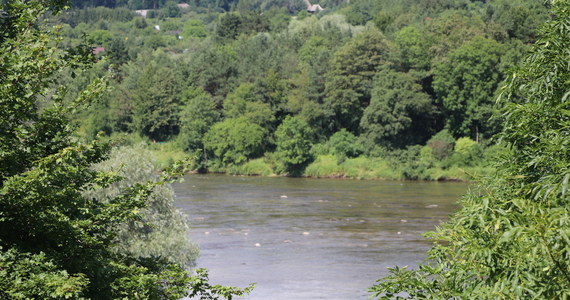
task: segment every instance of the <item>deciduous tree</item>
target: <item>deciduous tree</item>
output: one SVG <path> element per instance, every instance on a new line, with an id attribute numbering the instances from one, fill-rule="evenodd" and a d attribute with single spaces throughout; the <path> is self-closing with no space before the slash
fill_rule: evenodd
<path id="1" fill-rule="evenodd" d="M 364 111 L 360 124 L 361 131 L 363 137 L 373 143 L 389 147 L 403 147 L 412 144 L 423 143 L 431 134 L 430 129 L 435 109 L 429 96 L 423 92 L 413 76 L 408 73 L 403 73 L 384 68 L 376 76 L 370 104 Z"/>
<path id="2" fill-rule="evenodd" d="M 132 126 L 133 130 L 154 140 L 163 141 L 179 133 L 179 118 L 180 94 L 181 88 L 179 79 L 180 77 L 173 69 L 166 65 L 159 65 L 158 60 L 153 60 L 145 66 L 136 83 L 136 89 L 133 93 L 133 105 Z"/>
<path id="3" fill-rule="evenodd" d="M 325 108 L 331 119 L 330 127 L 333 132 L 338 130 L 344 128 L 352 132 L 357 132 L 360 119 L 364 110 L 370 102 L 370 94 L 372 86 L 372 80 L 380 64 L 385 60 L 385 56 L 388 46 L 381 32 L 376 29 L 370 28 L 355 37 L 336 52 L 331 61 L 331 69 L 327 75 L 326 84 L 326 89 Z"/>
<path id="4" fill-rule="evenodd" d="M 503 46 L 492 40 L 481 37 L 477 37 L 451 53 L 446 61 L 435 66 L 433 87 L 443 108 L 443 116 L 446 120 L 446 124 L 453 135 L 457 137 L 468 136 L 478 140 L 480 134 L 488 132 L 493 133 L 493 124 L 488 122 L 492 113 L 495 93 L 505 74 L 499 71 Z"/>
<path id="5" fill-rule="evenodd" d="M 211 155 L 210 157 L 218 160 L 223 166 L 227 165 L 244 163 L 248 159 L 258 157 L 262 154 L 264 139 L 266 132 L 262 127 L 252 122 L 245 117 L 237 118 L 227 119 L 214 125 L 206 134 L 204 138 L 204 144 L 205 148 Z"/>
<path id="6" fill-rule="evenodd" d="M 181 110 L 180 123 L 181 128 L 178 137 L 180 144 L 185 151 L 193 151 L 201 149 L 203 150 L 203 137 L 213 124 L 218 121 L 220 114 L 216 109 L 215 104 L 211 96 L 203 91 L 199 88 L 191 88 L 182 93 L 182 100 L 183 106 Z"/>
<path id="7" fill-rule="evenodd" d="M 292 175 L 294 175 L 304 167 L 306 163 L 310 161 L 311 157 L 310 149 L 311 151 L 313 136 L 313 132 L 306 122 L 298 118 L 289 116 L 284 119 L 282 124 L 277 128 L 276 135 L 276 144 L 277 146 L 276 153 L 280 163 L 284 164 L 284 171 Z"/>

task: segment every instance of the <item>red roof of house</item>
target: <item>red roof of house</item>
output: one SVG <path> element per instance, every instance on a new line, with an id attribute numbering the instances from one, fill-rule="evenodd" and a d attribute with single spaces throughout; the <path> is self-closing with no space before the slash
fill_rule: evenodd
<path id="1" fill-rule="evenodd" d="M 92 53 L 96 55 L 97 54 L 101 53 L 105 51 L 105 48 L 103 47 L 96 47 L 92 49 Z"/>

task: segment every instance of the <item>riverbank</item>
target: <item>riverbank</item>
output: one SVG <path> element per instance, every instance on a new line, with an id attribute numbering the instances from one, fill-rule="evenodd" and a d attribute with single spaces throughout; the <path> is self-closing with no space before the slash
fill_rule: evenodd
<path id="1" fill-rule="evenodd" d="M 363 155 L 352 158 L 339 158 L 332 154 L 318 155 L 298 173 L 295 177 L 318 178 L 335 178 L 373 180 L 411 180 L 434 181 L 470 181 L 494 173 L 494 168 L 485 163 L 493 153 L 487 151 L 476 158 L 462 157 L 457 153 L 447 159 L 439 160 L 432 156 L 403 154 L 379 157 L 368 157 Z M 279 162 L 268 155 L 260 158 L 252 159 L 240 165 L 233 165 L 220 167 L 213 164 L 207 164 L 207 173 L 220 173 L 232 175 L 261 176 L 271 177 L 290 176 L 277 171 Z M 122 144 L 133 144 L 142 143 L 154 154 L 156 165 L 162 169 L 169 167 L 176 161 L 185 160 L 196 162 L 197 158 L 181 150 L 179 146 L 173 142 L 159 143 L 150 143 L 143 140 L 137 140 L 125 139 Z M 196 164 L 189 169 L 195 172 Z"/>
<path id="2" fill-rule="evenodd" d="M 471 181 L 479 177 L 489 175 L 494 172 L 494 168 L 481 166 L 452 166 L 448 167 L 436 166 L 412 166 L 404 164 L 397 164 L 381 158 L 369 158 L 364 156 L 360 156 L 355 158 L 349 158 L 339 163 L 338 159 L 333 155 L 320 155 L 300 173 L 298 177 L 317 178 L 338 178 L 353 179 L 376 180 L 415 180 L 438 181 Z M 241 165 L 209 170 L 218 173 L 225 173 L 233 175 L 266 176 L 285 176 L 288 174 L 277 174 L 275 168 L 267 158 L 259 158 L 247 162 Z"/>
<path id="3" fill-rule="evenodd" d="M 432 164 L 426 164 L 421 162 L 403 163 L 391 161 L 381 158 L 370 158 L 363 156 L 348 158 L 342 161 L 333 155 L 318 155 L 297 177 L 318 178 L 336 178 L 370 180 L 414 180 L 437 181 L 471 181 L 479 177 L 492 174 L 495 168 L 484 166 L 444 166 Z M 271 177 L 278 176 L 288 176 L 288 174 L 278 174 L 275 163 L 266 157 L 250 160 L 240 165 L 235 165 L 224 167 L 209 167 L 207 173 L 220 173 L 232 175 L 261 176 Z M 155 154 L 157 165 L 161 168 L 166 168 L 176 161 L 186 159 L 194 159 L 185 152 L 172 148 L 167 144 L 161 145 L 149 145 L 150 150 Z"/>

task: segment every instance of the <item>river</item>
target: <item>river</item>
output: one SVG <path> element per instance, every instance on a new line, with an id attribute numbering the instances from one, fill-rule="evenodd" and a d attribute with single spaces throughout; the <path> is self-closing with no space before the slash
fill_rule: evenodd
<path id="1" fill-rule="evenodd" d="M 432 229 L 457 209 L 456 201 L 467 189 L 467 184 L 461 183 L 380 181 L 292 178 L 250 177 L 215 175 L 188 175 L 183 183 L 174 184 L 178 207 L 189 216 L 191 239 L 200 245 L 201 255 L 197 262 L 198 266 L 209 269 L 211 282 L 218 284 L 240 286 L 255 282 L 257 286 L 247 299 L 298 300 L 329 299 L 367 299 L 370 295 L 366 290 L 379 278 L 387 274 L 386 268 L 392 266 L 413 266 L 424 259 L 430 244 L 421 234 Z"/>

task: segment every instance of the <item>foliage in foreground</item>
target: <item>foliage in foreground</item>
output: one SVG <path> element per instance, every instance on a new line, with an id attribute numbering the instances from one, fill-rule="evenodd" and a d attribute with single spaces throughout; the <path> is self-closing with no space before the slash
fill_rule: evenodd
<path id="1" fill-rule="evenodd" d="M 505 96 L 508 102 L 504 111 L 505 123 L 501 138 L 511 151 L 499 162 L 499 175 L 481 182 L 479 192 L 471 192 L 461 200 L 463 208 L 444 225 L 430 236 L 436 243 L 429 253 L 429 261 L 414 271 L 398 267 L 391 269 L 391 275 L 381 280 L 369 290 L 378 298 L 443 299 L 465 298 L 470 299 L 567 299 L 570 295 L 570 208 L 569 204 L 570 158 L 570 68 L 568 64 L 570 44 L 570 1 L 553 1 L 553 21 L 548 22 L 542 30 L 542 38 L 536 43 L 531 54 L 522 65 L 509 79 Z"/>
<path id="2" fill-rule="evenodd" d="M 105 80 L 95 80 L 71 103 L 63 101 L 66 88 L 57 81 L 57 75 L 66 68 L 76 72 L 89 67 L 93 58 L 90 47 L 80 46 L 62 51 L 57 44 L 60 40 L 54 31 L 46 31 L 38 21 L 39 17 L 49 12 L 58 14 L 68 2 L 64 0 L 33 1 L 13 0 L 0 5 L 0 130 L 0 299 L 178 299 L 192 293 L 207 299 L 229 298 L 246 293 L 250 289 L 227 288 L 205 285 L 197 285 L 192 282 L 208 280 L 202 272 L 192 277 L 178 255 L 165 255 L 164 251 L 145 253 L 119 247 L 121 241 L 132 245 L 140 236 L 138 231 L 131 232 L 134 237 L 127 234 L 136 224 L 148 230 L 151 226 L 168 225 L 168 221 L 160 218 L 154 219 L 153 211 L 164 207 L 165 202 L 150 199 L 161 196 L 156 190 L 165 185 L 174 172 L 164 175 L 156 181 L 145 178 L 120 187 L 123 178 L 115 173 L 96 169 L 92 165 L 104 162 L 108 157 L 110 145 L 97 141 L 85 144 L 73 140 L 68 116 L 83 104 L 89 103 L 105 90 Z M 112 193 L 102 193 L 104 188 L 116 188 Z"/>
<path id="3" fill-rule="evenodd" d="M 149 259 L 160 257 L 180 263 L 186 266 L 193 266 L 199 253 L 198 247 L 190 241 L 188 234 L 187 216 L 178 210 L 174 205 L 175 195 L 171 185 L 160 185 L 154 188 L 144 208 L 139 213 L 141 219 L 121 224 L 117 231 L 117 238 L 116 251 L 129 255 Z M 123 190 L 132 186 L 137 183 L 155 180 L 159 172 L 153 159 L 151 152 L 138 145 L 133 147 L 117 147 L 111 151 L 108 159 L 94 166 L 95 170 L 105 172 L 113 172 L 123 178 L 119 181 L 114 183 L 107 188 L 85 193 L 85 197 L 92 197 L 104 202 L 109 201 L 118 195 Z"/>

